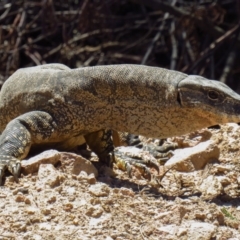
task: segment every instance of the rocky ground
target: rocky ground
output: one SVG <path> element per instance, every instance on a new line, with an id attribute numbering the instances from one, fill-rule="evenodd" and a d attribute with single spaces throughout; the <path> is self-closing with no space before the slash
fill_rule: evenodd
<path id="1" fill-rule="evenodd" d="M 0 188 L 0 239 L 90 239 L 118 240 L 129 239 L 144 239 L 215 240 L 240 239 L 240 144 L 239 140 L 240 128 L 237 124 L 227 124 L 218 129 L 205 129 L 186 136 L 173 138 L 167 140 L 178 143 L 181 148 L 173 151 L 173 156 L 165 165 L 161 165 L 159 176 L 153 168 L 151 172 L 157 176 L 150 181 L 143 178 L 137 169 L 133 169 L 133 177 L 129 178 L 126 172 L 116 169 L 112 172 L 108 167 L 102 167 L 98 172 L 91 162 L 74 153 L 60 153 L 54 150 L 50 150 L 23 162 L 23 173 L 20 179 L 19 183 L 15 183 L 12 176 L 7 176 L 4 186 Z M 142 151 L 135 153 L 144 158 L 150 157 L 148 153 Z M 157 143 L 157 141 L 150 139 L 145 141 Z M 92 160 L 97 159 L 93 155 Z"/>

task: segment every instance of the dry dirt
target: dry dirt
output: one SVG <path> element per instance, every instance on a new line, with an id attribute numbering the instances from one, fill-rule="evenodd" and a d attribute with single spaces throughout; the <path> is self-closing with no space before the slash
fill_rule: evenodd
<path id="1" fill-rule="evenodd" d="M 240 128 L 237 124 L 227 124 L 218 129 L 205 130 L 182 137 L 171 138 L 182 147 L 193 146 L 210 138 L 219 149 L 220 153 L 218 159 L 214 159 L 202 169 L 188 172 L 182 172 L 172 169 L 166 173 L 165 167 L 160 167 L 159 186 L 142 178 L 136 169 L 132 178 L 120 170 L 114 169 L 115 175 L 107 168 L 103 168 L 98 177 L 94 178 L 94 169 L 90 167 L 86 172 L 72 170 L 77 166 L 74 154 L 65 155 L 60 164 L 54 166 L 46 163 L 41 165 L 38 172 L 21 176 L 19 183 L 15 183 L 12 176 L 7 176 L 4 186 L 0 188 L 0 239 L 90 239 L 118 240 L 129 239 L 153 239 L 206 240 L 210 239 L 215 240 L 240 239 L 240 144 L 239 140 Z"/>

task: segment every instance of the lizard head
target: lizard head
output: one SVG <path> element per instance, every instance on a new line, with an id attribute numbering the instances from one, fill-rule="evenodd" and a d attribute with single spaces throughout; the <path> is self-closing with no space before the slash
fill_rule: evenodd
<path id="1" fill-rule="evenodd" d="M 225 84 L 218 81 L 213 80 L 209 80 L 199 76 L 191 75 L 179 82 L 178 87 L 178 100 L 180 104 L 183 108 L 187 108 L 191 115 L 191 111 L 202 119 L 206 119 L 210 124 L 220 124 L 230 122 L 240 122 L 240 96 Z"/>

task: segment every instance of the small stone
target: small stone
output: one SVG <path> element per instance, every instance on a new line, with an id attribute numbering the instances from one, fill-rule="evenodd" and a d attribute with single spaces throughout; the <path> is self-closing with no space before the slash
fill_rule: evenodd
<path id="1" fill-rule="evenodd" d="M 47 223 L 43 222 L 45 223 L 40 223 L 39 225 L 39 229 L 42 230 L 48 230 L 48 231 L 52 229 L 51 224 L 50 224 L 46 222 Z"/>
<path id="2" fill-rule="evenodd" d="M 221 194 L 223 188 L 222 187 L 221 183 L 217 177 L 211 175 L 209 176 L 203 180 L 201 184 L 198 188 L 198 190 L 202 192 L 202 197 L 205 199 L 212 199 L 217 196 Z"/>
<path id="3" fill-rule="evenodd" d="M 84 171 L 81 171 L 77 176 L 77 180 L 82 181 L 82 180 L 86 180 L 86 182 L 88 178 L 88 174 Z"/>
<path id="4" fill-rule="evenodd" d="M 16 195 L 17 193 L 28 194 L 28 192 L 29 192 L 27 188 L 23 187 L 18 188 L 13 190 L 13 195 Z"/>
<path id="5" fill-rule="evenodd" d="M 189 221 L 188 224 L 189 225 L 187 237 L 188 240 L 210 240 L 213 238 L 216 231 L 217 227 L 212 224 L 207 223 L 203 222 Z"/>
<path id="6" fill-rule="evenodd" d="M 41 212 L 45 215 L 49 215 L 51 213 L 51 209 L 48 205 L 47 207 L 41 210 Z"/>
<path id="7" fill-rule="evenodd" d="M 26 212 L 30 215 L 34 214 L 38 212 L 38 209 L 34 207 L 30 206 L 26 208 Z"/>
<path id="8" fill-rule="evenodd" d="M 25 232 L 27 229 L 27 225 L 25 224 L 21 224 L 20 228 L 19 226 L 19 231 Z"/>
<path id="9" fill-rule="evenodd" d="M 106 184 L 100 183 L 96 183 L 98 184 L 92 185 L 88 188 L 90 189 L 88 189 L 91 194 L 98 197 L 108 196 L 109 192 L 110 192 L 109 188 Z"/>
<path id="10" fill-rule="evenodd" d="M 187 234 L 187 228 L 179 227 L 176 235 L 178 236 L 176 237 L 180 237 L 183 236 Z"/>
<path id="11" fill-rule="evenodd" d="M 134 193 L 131 189 L 123 188 L 124 187 L 120 188 L 120 191 L 119 191 L 122 195 L 127 196 L 134 197 Z"/>
<path id="12" fill-rule="evenodd" d="M 231 170 L 231 166 L 218 164 L 215 164 L 214 167 L 217 173 L 221 173 L 228 172 Z"/>
<path id="13" fill-rule="evenodd" d="M 92 185 L 96 183 L 97 181 L 94 175 L 92 174 L 93 175 L 90 174 L 88 178 L 88 183 Z"/>
<path id="14" fill-rule="evenodd" d="M 86 182 L 90 184 L 94 184 L 96 183 L 96 179 L 94 174 L 92 173 L 89 175 L 87 175 L 87 173 L 83 171 L 82 170 L 78 176 L 77 175 L 77 180 L 81 181 L 82 182 Z"/>
<path id="15" fill-rule="evenodd" d="M 73 221 L 73 224 L 77 226 L 79 222 L 79 221 L 76 217 Z"/>
<path id="16" fill-rule="evenodd" d="M 240 176 L 238 176 L 237 178 L 237 182 L 240 186 Z"/>
<path id="17" fill-rule="evenodd" d="M 28 236 L 26 237 L 30 237 L 26 239 L 31 239 L 31 237 L 35 240 L 43 240 L 43 239 L 40 235 L 36 234 L 32 235 L 34 236 Z"/>
<path id="18" fill-rule="evenodd" d="M 169 224 L 171 225 L 167 225 L 159 227 L 158 230 L 161 234 L 166 236 L 167 235 L 170 239 L 174 239 L 172 238 L 176 233 L 178 228 L 179 227 L 174 224 Z"/>
<path id="19" fill-rule="evenodd" d="M 103 212 L 103 208 L 102 207 L 98 205 L 99 206 L 91 206 L 87 209 L 86 214 L 86 215 L 91 217 L 98 218 L 101 216 Z"/>
<path id="20" fill-rule="evenodd" d="M 198 209 L 195 213 L 196 220 L 197 219 L 202 220 L 206 219 L 206 213 L 204 211 L 200 211 Z"/>
<path id="21" fill-rule="evenodd" d="M 26 203 L 24 204 L 31 204 L 31 202 L 30 198 L 26 197 L 24 202 Z"/>
<path id="22" fill-rule="evenodd" d="M 21 194 L 17 194 L 16 198 L 15 199 L 16 202 L 24 202 L 25 200 L 25 196 Z"/>
<path id="23" fill-rule="evenodd" d="M 56 202 L 56 196 L 51 196 L 47 201 L 48 203 L 52 203 Z"/>
<path id="24" fill-rule="evenodd" d="M 216 176 L 217 179 L 221 182 L 222 186 L 226 186 L 230 184 L 231 184 L 231 182 L 230 178 L 224 175 L 225 176 Z"/>
<path id="25" fill-rule="evenodd" d="M 60 175 L 58 171 L 56 170 L 52 164 L 43 164 L 39 166 L 38 176 L 40 183 L 41 183 L 45 185 L 49 185 L 51 187 L 55 187 L 59 185 L 60 183 Z"/>
<path id="26" fill-rule="evenodd" d="M 73 204 L 71 203 L 66 203 L 65 205 L 64 203 L 63 210 L 64 210 L 68 212 L 72 210 L 73 208 Z"/>
<path id="27" fill-rule="evenodd" d="M 107 240 L 112 240 L 114 239 L 109 236 L 108 236 L 104 239 Z"/>

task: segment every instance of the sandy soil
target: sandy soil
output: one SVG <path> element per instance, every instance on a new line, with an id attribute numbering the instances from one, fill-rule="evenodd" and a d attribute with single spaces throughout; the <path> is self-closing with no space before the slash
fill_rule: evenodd
<path id="1" fill-rule="evenodd" d="M 105 167 L 96 179 L 92 172 L 73 173 L 74 161 L 74 156 L 55 166 L 49 164 L 41 165 L 38 172 L 22 176 L 19 183 L 15 183 L 12 176 L 7 176 L 4 186 L 0 188 L 0 239 L 90 239 L 118 240 L 129 239 L 175 239 L 184 240 L 195 239 L 211 240 L 240 239 L 240 146 L 239 142 L 240 128 L 237 124 L 227 124 L 218 129 L 211 129 L 202 131 L 182 137 L 171 138 L 184 148 L 206 140 L 203 136 L 212 139 L 220 151 L 220 156 L 209 163 L 202 169 L 190 172 L 182 172 L 172 169 L 165 174 L 165 168 L 161 166 L 159 186 L 143 178 L 136 169 L 131 179 L 124 171 L 114 169 L 115 174 Z"/>

